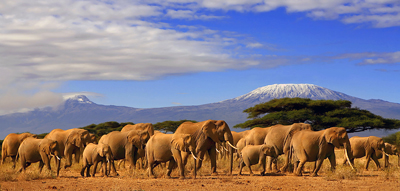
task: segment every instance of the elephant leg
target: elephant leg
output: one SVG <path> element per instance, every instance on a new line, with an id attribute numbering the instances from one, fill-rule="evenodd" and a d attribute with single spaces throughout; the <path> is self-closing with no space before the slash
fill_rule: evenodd
<path id="1" fill-rule="evenodd" d="M 71 166 L 72 164 L 72 154 L 67 155 L 64 157 L 66 157 L 66 161 L 64 166 L 64 170 L 65 169 Z"/>
<path id="2" fill-rule="evenodd" d="M 323 162 L 323 159 L 318 159 L 315 163 L 315 165 L 314 170 L 313 170 L 311 175 L 309 176 L 315 177 L 319 175 L 317 174 Z"/>
<path id="3" fill-rule="evenodd" d="M 299 161 L 295 172 L 294 175 L 298 176 L 302 176 L 302 172 L 305 162 L 306 161 L 300 161 L 300 163 Z"/>
<path id="4" fill-rule="evenodd" d="M 239 173 L 237 174 L 241 175 L 242 169 L 243 168 L 245 164 L 242 158 L 239 163 Z"/>
<path id="5" fill-rule="evenodd" d="M 182 154 L 183 153 L 185 152 L 180 152 L 179 150 L 173 149 L 172 151 L 175 162 L 179 165 L 178 166 L 180 173 L 180 179 L 184 179 L 185 175 L 184 177 L 184 168 L 185 164 L 183 163 Z M 173 166 L 170 161 L 168 168 L 172 167 Z M 194 168 L 196 168 L 195 166 Z"/>
<path id="6" fill-rule="evenodd" d="M 272 160 L 273 160 L 271 156 L 267 156 L 267 160 L 266 169 L 268 172 L 272 172 Z"/>
<path id="7" fill-rule="evenodd" d="M 251 164 L 246 165 L 248 166 L 249 170 L 251 176 L 255 175 L 254 174 L 251 169 Z"/>
<path id="8" fill-rule="evenodd" d="M 366 157 L 365 170 L 368 170 L 369 163 L 371 159 L 371 157 L 372 156 L 368 155 Z"/>
<path id="9" fill-rule="evenodd" d="M 99 161 L 94 161 L 92 173 L 92 177 L 95 177 L 95 175 Z M 105 163 L 104 161 L 103 164 Z M 103 166 L 102 164 L 101 166 Z"/>
<path id="10" fill-rule="evenodd" d="M 154 171 L 154 169 L 157 165 L 158 167 L 159 162 L 157 161 L 153 161 L 153 160 L 149 162 L 149 168 L 148 166 L 149 172 L 149 177 L 155 178 Z"/>
<path id="11" fill-rule="evenodd" d="M 41 173 L 44 165 L 43 161 L 39 161 L 39 173 Z"/>
<path id="12" fill-rule="evenodd" d="M 328 158 L 330 162 L 331 166 L 331 170 L 334 171 L 336 168 L 336 158 L 334 152 L 333 155 L 332 155 Z"/>
<path id="13" fill-rule="evenodd" d="M 289 158 L 289 154 L 285 154 L 285 158 L 284 165 L 280 168 L 280 172 L 286 172 L 287 169 L 289 165 L 290 159 Z"/>
<path id="14" fill-rule="evenodd" d="M 273 159 L 272 163 L 273 161 L 272 165 L 273 164 L 272 168 L 273 172 L 279 172 L 277 164 L 278 161 L 277 158 L 273 158 Z"/>
<path id="15" fill-rule="evenodd" d="M 86 172 L 86 177 L 90 177 L 90 169 L 92 165 L 87 165 Z"/>
<path id="16" fill-rule="evenodd" d="M 216 153 L 217 155 L 215 147 L 212 147 L 208 152 L 210 157 L 211 165 L 211 171 L 212 175 L 217 175 L 216 166 Z M 199 168 L 201 167 L 200 165 Z"/>
<path id="17" fill-rule="evenodd" d="M 85 169 L 88 167 L 85 165 L 83 165 L 82 169 L 81 167 L 81 172 L 80 173 L 83 178 L 84 176 Z"/>
<path id="18" fill-rule="evenodd" d="M 173 169 L 176 164 L 175 160 L 173 159 L 172 158 L 169 162 L 167 170 L 167 178 L 170 178 L 170 175 Z"/>
<path id="19" fill-rule="evenodd" d="M 111 171 L 118 176 L 119 175 L 116 170 L 115 165 L 114 159 L 113 161 L 109 161 L 111 162 L 110 167 L 111 165 Z"/>
<path id="20" fill-rule="evenodd" d="M 205 152 L 203 151 L 199 151 L 198 156 L 200 159 L 203 159 L 201 160 L 197 160 L 196 164 L 197 163 L 196 167 L 198 171 L 201 167 L 202 165 L 202 162 L 204 159 Z"/>
<path id="21" fill-rule="evenodd" d="M 16 156 L 11 156 L 13 165 L 12 168 L 15 169 L 16 163 Z"/>
<path id="22" fill-rule="evenodd" d="M 372 156 L 372 160 L 375 162 L 377 169 L 381 169 L 380 163 L 379 163 L 378 159 L 375 154 Z"/>

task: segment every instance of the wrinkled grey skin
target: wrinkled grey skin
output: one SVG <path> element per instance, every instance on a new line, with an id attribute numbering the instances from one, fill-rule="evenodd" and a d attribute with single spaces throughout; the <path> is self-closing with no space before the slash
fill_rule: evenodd
<path id="1" fill-rule="evenodd" d="M 242 169 L 245 164 L 249 169 L 250 173 L 250 175 L 254 175 L 251 169 L 251 166 L 257 164 L 261 164 L 263 168 L 261 175 L 265 175 L 266 171 L 265 164 L 266 160 L 266 156 L 277 157 L 276 149 L 272 146 L 263 144 L 264 145 L 248 145 L 243 148 L 241 152 L 241 159 L 240 164 L 239 175 L 241 175 Z"/>
<path id="2" fill-rule="evenodd" d="M 20 145 L 26 138 L 31 137 L 36 138 L 38 137 L 34 134 L 28 133 L 24 133 L 18 134 L 12 133 L 8 135 L 7 135 L 4 140 L 2 144 L 2 157 L 1 164 L 3 165 L 7 157 L 11 157 L 12 158 L 13 166 L 11 167 L 15 168 L 16 162 L 16 156 L 18 152 L 18 149 Z"/>
<path id="3" fill-rule="evenodd" d="M 176 157 L 182 152 L 188 152 L 195 153 L 196 145 L 190 134 L 171 134 L 157 133 L 150 138 L 146 146 L 146 152 L 149 168 L 148 166 L 149 173 L 149 177 L 154 177 L 153 169 L 158 165 L 162 163 L 169 162 L 168 166 L 167 177 L 170 178 L 170 175 L 173 169 L 176 164 Z M 185 177 L 180 177 L 182 180 Z"/>
<path id="4" fill-rule="evenodd" d="M 107 164 L 111 162 L 113 159 L 111 148 L 106 144 L 98 144 L 90 143 L 90 144 L 86 146 L 83 152 L 83 164 L 81 170 L 81 176 L 84 177 L 84 173 L 86 168 L 86 177 L 90 177 L 90 168 L 93 164 L 94 167 L 91 176 L 94 177 L 96 173 L 97 166 L 99 162 L 102 162 L 103 174 L 103 175 L 108 176 L 108 173 L 109 169 L 107 169 Z"/>
<path id="5" fill-rule="evenodd" d="M 312 128 L 310 124 L 300 123 L 295 123 L 291 125 L 280 125 L 280 124 L 269 127 L 269 131 L 264 140 L 264 144 L 270 145 L 274 147 L 277 152 L 277 156 L 284 154 L 285 154 L 285 161 L 284 165 L 280 170 L 280 171 L 285 172 L 289 164 L 290 159 L 289 161 L 290 142 L 293 135 L 298 132 L 304 130 L 312 130 Z M 272 171 L 272 162 L 274 162 L 274 171 L 277 172 L 277 157 L 272 157 L 268 156 L 267 159 L 268 159 L 267 166 L 267 171 Z"/>
<path id="6" fill-rule="evenodd" d="M 353 163 L 355 158 L 361 158 L 365 156 L 366 157 L 365 170 L 368 170 L 369 163 L 371 159 L 375 162 L 377 168 L 381 168 L 380 164 L 378 160 L 378 159 L 386 156 L 384 149 L 385 149 L 385 145 L 383 139 L 375 136 L 363 137 L 356 136 L 349 139 L 351 146 L 352 157 L 349 158 L 351 163 Z M 347 162 L 347 158 L 344 162 L 345 163 Z M 386 158 L 385 161 L 386 163 Z"/>
<path id="7" fill-rule="evenodd" d="M 114 159 L 111 162 L 111 172 L 117 175 L 119 174 L 116 171 L 114 161 L 117 160 L 126 159 L 130 166 L 130 168 L 136 167 L 136 162 L 138 158 L 138 149 L 144 149 L 145 146 L 150 137 L 147 131 L 140 131 L 132 130 L 127 132 L 113 131 L 106 135 L 104 135 L 100 138 L 99 143 L 106 144 L 110 146 Z"/>
<path id="8" fill-rule="evenodd" d="M 46 165 L 47 169 L 51 171 L 50 160 L 50 156 L 55 156 L 56 160 L 56 169 L 57 176 L 59 176 L 60 164 L 61 150 L 57 141 L 45 138 L 43 139 L 38 139 L 31 137 L 24 139 L 19 148 L 17 158 L 20 158 L 21 167 L 18 172 L 24 170 L 33 163 L 39 162 L 39 171 L 41 172 L 44 165 Z"/>
<path id="9" fill-rule="evenodd" d="M 316 176 L 324 160 L 324 159 L 328 158 L 331 165 L 331 169 L 334 170 L 336 166 L 336 158 L 334 150 L 335 147 L 338 148 L 344 147 L 346 152 L 345 154 L 351 157 L 351 149 L 349 139 L 345 128 L 341 127 L 332 127 L 327 129 L 319 131 L 310 131 L 306 130 L 295 133 L 292 138 L 290 146 L 292 157 L 294 164 L 294 174 L 301 177 L 302 173 L 303 167 L 306 162 L 316 162 L 315 168 L 311 174 L 311 176 Z"/>

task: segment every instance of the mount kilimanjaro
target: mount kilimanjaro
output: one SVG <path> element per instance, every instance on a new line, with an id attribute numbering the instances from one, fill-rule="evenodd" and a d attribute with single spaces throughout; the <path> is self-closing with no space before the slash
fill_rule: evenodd
<path id="1" fill-rule="evenodd" d="M 16 113 L 0 116 L 0 140 L 10 133 L 21 132 L 44 133 L 56 128 L 65 129 L 81 127 L 91 124 L 96 124 L 108 121 L 127 122 L 132 122 L 136 123 L 147 122 L 153 123 L 171 120 L 171 121 L 186 119 L 201 121 L 209 119 L 220 119 L 224 120 L 232 127 L 247 120 L 247 114 L 242 111 L 259 103 L 267 102 L 272 99 L 288 97 L 292 98 L 297 97 L 315 99 L 348 100 L 352 102 L 352 107 L 356 107 L 368 110 L 375 114 L 388 118 L 400 119 L 400 104 L 376 99 L 367 100 L 354 97 L 318 86 L 310 84 L 276 84 L 258 88 L 244 95 L 215 103 L 193 106 L 180 106 L 144 109 L 121 106 L 105 105 L 97 104 L 91 101 L 84 95 L 80 95 L 67 99 L 64 104 L 56 108 L 50 108 L 36 109 L 32 111 L 24 113 Z"/>

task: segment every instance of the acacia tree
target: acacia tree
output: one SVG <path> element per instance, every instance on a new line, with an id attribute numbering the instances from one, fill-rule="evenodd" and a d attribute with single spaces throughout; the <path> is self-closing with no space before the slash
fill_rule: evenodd
<path id="1" fill-rule="evenodd" d="M 190 120 L 181 120 L 179 121 L 167 121 L 161 122 L 154 124 L 154 129 L 157 130 L 164 131 L 165 133 L 169 132 L 174 133 L 179 126 L 183 123 L 188 121 L 191 122 L 195 123 L 198 121 Z"/>
<path id="2" fill-rule="evenodd" d="M 348 132 L 357 132 L 372 129 L 395 129 L 400 128 L 400 120 L 392 119 L 386 119 L 380 116 L 374 114 L 366 110 L 351 107 L 352 102 L 345 100 L 313 100 L 305 98 L 283 98 L 279 99 L 274 99 L 264 103 L 258 104 L 243 111 L 248 114 L 249 120 L 243 123 L 235 125 L 235 127 L 248 128 L 248 127 L 252 128 L 257 126 L 264 127 L 280 124 L 287 125 L 298 122 L 310 123 L 315 130 L 320 130 L 336 126 L 346 128 Z"/>

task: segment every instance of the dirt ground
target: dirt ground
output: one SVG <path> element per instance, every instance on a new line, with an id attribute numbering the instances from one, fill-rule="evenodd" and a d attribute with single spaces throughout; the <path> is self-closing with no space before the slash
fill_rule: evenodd
<path id="1" fill-rule="evenodd" d="M 79 173 L 79 165 L 72 170 L 60 170 L 60 177 L 47 177 L 31 180 L 27 180 L 26 176 L 22 175 L 13 180 L 3 181 L 0 182 L 1 190 L 26 190 L 30 191 L 43 190 L 108 190 L 177 190 L 181 191 L 188 190 L 216 190 L 220 191 L 227 190 L 240 190 L 244 191 L 259 190 L 319 190 L 326 191 L 330 190 L 334 191 L 357 190 L 400 190 L 399 167 L 386 170 L 377 171 L 372 164 L 371 170 L 358 172 L 349 178 L 342 179 L 324 172 L 323 168 L 317 177 L 310 177 L 306 171 L 302 177 L 294 176 L 291 173 L 285 174 L 276 173 L 265 176 L 259 176 L 259 168 L 252 168 L 256 175 L 250 177 L 247 169 L 242 170 L 244 175 L 238 176 L 235 170 L 232 176 L 227 175 L 225 170 L 218 170 L 218 176 L 211 176 L 209 172 L 209 168 L 202 168 L 195 180 L 190 174 L 183 180 L 178 179 L 176 172 L 172 174 L 173 178 L 167 179 L 163 177 L 164 170 L 160 168 L 156 179 L 148 178 L 145 170 L 137 170 L 133 172 L 126 170 L 119 170 L 120 176 L 108 177 L 96 177 L 82 178 Z M 38 167 L 31 167 L 36 169 Z"/>

